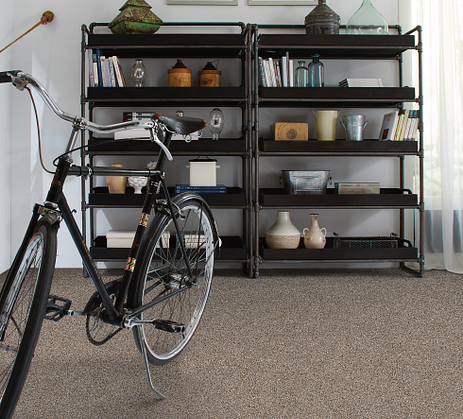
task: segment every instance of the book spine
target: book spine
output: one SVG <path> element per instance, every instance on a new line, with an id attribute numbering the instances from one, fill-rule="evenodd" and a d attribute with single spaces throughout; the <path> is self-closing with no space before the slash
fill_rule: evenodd
<path id="1" fill-rule="evenodd" d="M 97 68 L 98 82 L 98 86 L 103 87 L 103 79 L 101 63 L 101 52 L 98 48 L 97 50 L 96 48 L 95 57 Z"/>
<path id="2" fill-rule="evenodd" d="M 267 87 L 267 81 L 265 76 L 265 72 L 264 63 L 262 57 L 259 57 L 258 62 L 259 60 L 259 68 L 260 72 L 261 84 L 263 87 Z"/>
<path id="3" fill-rule="evenodd" d="M 91 87 L 95 87 L 94 73 L 93 60 L 93 53 L 92 49 L 88 49 L 87 51 L 88 57 L 88 61 L 89 81 L 89 86 Z"/>
<path id="4" fill-rule="evenodd" d="M 117 58 L 116 56 L 112 56 L 111 58 L 112 64 L 113 70 L 114 68 L 115 78 L 118 84 L 115 84 L 119 87 L 122 87 L 122 81 L 120 75 L 119 69 L 117 63 Z"/>
<path id="5" fill-rule="evenodd" d="M 117 87 L 117 85 L 115 71 L 113 63 L 113 58 L 112 56 L 108 58 L 109 71 L 110 77 L 110 86 L 113 87 Z"/>

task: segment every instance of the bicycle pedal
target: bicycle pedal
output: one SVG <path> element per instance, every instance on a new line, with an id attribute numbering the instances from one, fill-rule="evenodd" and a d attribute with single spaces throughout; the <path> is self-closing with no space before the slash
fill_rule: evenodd
<path id="1" fill-rule="evenodd" d="M 156 329 L 162 330 L 171 333 L 184 333 L 185 331 L 185 325 L 173 321 L 165 320 L 154 320 L 153 323 Z"/>
<path id="2" fill-rule="evenodd" d="M 71 305 L 71 300 L 53 295 L 49 295 L 46 310 L 45 319 L 57 322 L 66 315 L 67 315 Z"/>

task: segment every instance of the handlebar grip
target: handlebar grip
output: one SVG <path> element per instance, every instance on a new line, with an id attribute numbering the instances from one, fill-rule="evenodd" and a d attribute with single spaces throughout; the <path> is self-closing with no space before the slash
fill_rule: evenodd
<path id="1" fill-rule="evenodd" d="M 0 72 L 0 83 L 10 83 L 12 82 L 11 77 L 11 75 L 16 76 L 17 74 L 23 72 L 20 70 L 11 70 L 13 71 L 8 71 Z"/>

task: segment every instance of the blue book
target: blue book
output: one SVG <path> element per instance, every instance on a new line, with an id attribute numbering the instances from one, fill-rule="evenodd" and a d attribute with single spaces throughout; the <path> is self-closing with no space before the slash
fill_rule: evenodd
<path id="1" fill-rule="evenodd" d="M 101 53 L 100 49 L 96 49 L 95 54 L 96 52 L 96 58 L 98 77 L 98 86 L 102 87 L 104 86 L 103 82 L 103 78 L 101 64 Z"/>
<path id="2" fill-rule="evenodd" d="M 175 190 L 176 194 L 184 192 L 192 192 L 205 194 L 206 193 L 226 193 L 228 188 L 224 185 L 210 186 L 193 186 L 181 184 L 178 185 L 176 185 Z"/>

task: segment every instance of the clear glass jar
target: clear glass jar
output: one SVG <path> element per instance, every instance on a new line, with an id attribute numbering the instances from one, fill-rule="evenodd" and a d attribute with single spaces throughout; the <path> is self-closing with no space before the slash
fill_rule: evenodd
<path id="1" fill-rule="evenodd" d="M 309 64 L 308 69 L 308 87 L 324 87 L 324 65 L 319 60 L 320 55 L 313 55 L 312 57 L 313 61 Z"/>
<path id="2" fill-rule="evenodd" d="M 347 34 L 359 34 L 380 35 L 384 35 L 388 34 L 388 24 L 384 17 L 377 11 L 370 0 L 363 0 L 361 7 L 355 12 L 346 25 Z"/>
<path id="3" fill-rule="evenodd" d="M 305 61 L 298 61 L 298 66 L 295 70 L 295 86 L 298 87 L 307 87 L 308 85 L 308 73 L 309 73 L 308 69 L 305 65 Z"/>

